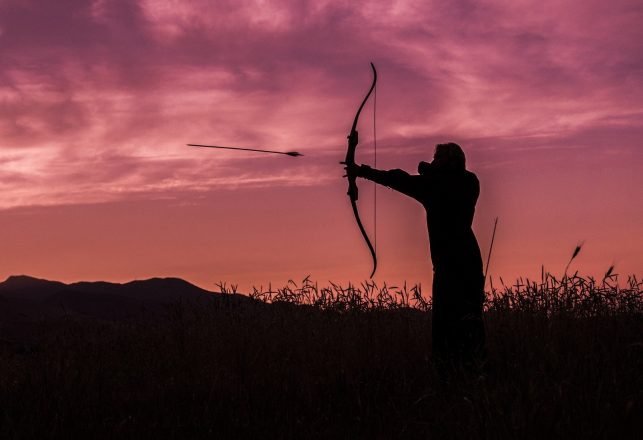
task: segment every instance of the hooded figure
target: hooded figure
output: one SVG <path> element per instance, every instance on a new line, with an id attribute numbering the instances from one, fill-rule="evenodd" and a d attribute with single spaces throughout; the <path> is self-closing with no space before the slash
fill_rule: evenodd
<path id="1" fill-rule="evenodd" d="M 426 210 L 433 274 L 432 342 L 434 359 L 440 363 L 470 364 L 481 359 L 484 351 L 485 336 L 482 315 L 484 295 L 484 280 L 482 259 L 479 247 L 472 229 L 475 205 L 479 195 L 479 182 L 475 174 L 465 169 L 465 154 L 457 143 L 437 144 L 432 163 L 420 162 L 418 169 L 419 175 L 411 175 L 400 169 L 386 171 L 374 169 L 365 165 L 349 167 L 348 172 L 398 191 L 420 202 Z"/>

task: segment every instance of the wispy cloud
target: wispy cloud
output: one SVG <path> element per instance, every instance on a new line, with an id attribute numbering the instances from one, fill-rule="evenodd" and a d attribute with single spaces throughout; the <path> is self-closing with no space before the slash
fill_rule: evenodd
<path id="1" fill-rule="evenodd" d="M 640 128 L 643 97 L 643 6 L 635 0 L 557 2 L 553 1 L 399 1 L 382 4 L 321 1 L 181 1 L 69 0 L 65 2 L 6 0 L 0 2 L 0 169 L 3 189 L 0 206 L 106 199 L 147 191 L 156 192 L 248 184 L 296 185 L 326 181 L 330 151 L 341 157 L 347 130 L 356 105 L 370 80 L 367 61 L 374 60 L 380 69 L 378 116 L 380 135 L 393 145 L 429 142 L 447 135 L 467 139 L 547 136 L 548 145 L 583 145 L 589 149 L 603 130 L 618 139 L 622 148 L 639 147 L 637 138 L 627 135 Z M 189 141 L 303 150 L 310 166 L 304 174 L 278 161 L 239 161 L 226 154 L 198 155 L 183 146 Z M 509 141 L 504 148 L 522 148 Z"/>

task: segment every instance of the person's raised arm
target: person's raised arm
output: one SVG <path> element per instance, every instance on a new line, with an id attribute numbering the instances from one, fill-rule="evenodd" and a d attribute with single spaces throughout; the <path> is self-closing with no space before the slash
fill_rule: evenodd
<path id="1" fill-rule="evenodd" d="M 393 189 L 417 200 L 419 199 L 422 186 L 420 180 L 422 176 L 413 176 L 400 169 L 386 170 L 380 170 L 372 168 L 367 165 L 355 166 L 355 174 L 359 177 L 363 178 Z"/>

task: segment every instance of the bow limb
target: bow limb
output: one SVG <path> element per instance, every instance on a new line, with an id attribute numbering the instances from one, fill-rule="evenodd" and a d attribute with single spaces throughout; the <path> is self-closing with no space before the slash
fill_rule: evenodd
<path id="1" fill-rule="evenodd" d="M 358 190 L 356 180 L 357 176 L 349 172 L 347 176 L 348 180 L 348 190 L 347 194 L 350 199 L 353 212 L 360 231 L 368 247 L 372 257 L 373 263 L 373 268 L 370 277 L 373 277 L 377 268 L 377 256 L 374 248 L 362 223 L 357 206 L 358 194 Z M 371 95 L 375 87 L 377 80 L 377 72 L 373 63 L 370 63 L 373 74 L 373 81 L 369 90 L 359 107 L 355 116 L 350 133 L 348 137 L 348 147 L 346 157 L 344 162 L 347 166 L 351 165 L 355 165 L 355 154 L 358 143 L 358 137 L 357 126 L 360 114 L 365 104 Z"/>

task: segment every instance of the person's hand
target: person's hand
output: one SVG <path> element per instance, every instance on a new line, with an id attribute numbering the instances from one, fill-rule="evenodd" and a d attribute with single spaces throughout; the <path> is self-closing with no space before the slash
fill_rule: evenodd
<path id="1" fill-rule="evenodd" d="M 428 173 L 432 165 L 430 163 L 423 161 L 421 161 L 418 165 L 418 173 L 421 175 Z"/>
<path id="2" fill-rule="evenodd" d="M 353 163 L 354 164 L 346 164 L 344 161 L 340 163 L 345 165 L 345 167 L 346 175 L 343 177 L 358 175 L 360 170 L 361 166 Z"/>

